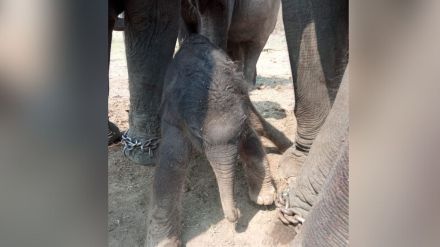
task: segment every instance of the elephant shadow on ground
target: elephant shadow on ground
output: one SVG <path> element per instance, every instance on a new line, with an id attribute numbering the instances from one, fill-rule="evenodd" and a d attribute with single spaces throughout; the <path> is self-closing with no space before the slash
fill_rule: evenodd
<path id="1" fill-rule="evenodd" d="M 237 164 L 235 180 L 235 194 L 237 205 L 241 212 L 241 217 L 235 226 L 224 219 L 219 195 L 217 182 L 211 167 L 204 157 L 198 157 L 191 162 L 187 177 L 187 192 L 183 193 L 182 204 L 182 238 L 184 245 L 193 246 L 199 246 L 205 242 L 208 246 L 230 246 L 234 245 L 257 246 L 283 246 L 294 236 L 291 230 L 282 226 L 276 218 L 276 213 L 273 206 L 257 206 L 249 199 L 242 164 Z M 109 147 L 108 174 L 108 216 L 109 246 L 115 247 L 124 246 L 144 246 L 148 226 L 147 224 L 152 202 L 152 184 L 154 177 L 154 167 L 139 166 L 126 159 L 121 151 L 121 143 Z"/>
<path id="2" fill-rule="evenodd" d="M 291 85 L 292 83 L 292 79 L 290 78 L 286 78 L 274 76 L 267 77 L 263 76 L 257 75 L 256 82 L 256 86 L 255 84 L 254 89 L 269 88 L 277 88 L 277 86 Z"/>
<path id="3" fill-rule="evenodd" d="M 239 233 L 246 231 L 249 223 L 256 214 L 261 210 L 270 209 L 274 209 L 274 206 L 258 206 L 249 199 L 248 194 L 247 183 L 245 179 L 244 171 L 240 162 L 237 164 L 234 181 L 235 183 L 235 196 L 238 209 L 240 210 L 241 216 L 235 226 L 227 221 L 224 217 L 219 194 L 217 182 L 213 171 L 205 157 L 199 156 L 192 163 L 187 178 L 187 187 L 182 199 L 183 204 L 182 213 L 182 239 L 185 244 L 203 233 L 208 232 L 214 235 L 218 232 L 222 232 L 229 227 L 229 231 Z"/>
<path id="4" fill-rule="evenodd" d="M 255 107 L 262 116 L 267 119 L 268 118 L 273 118 L 279 120 L 279 119 L 283 119 L 287 117 L 286 110 L 282 108 L 280 104 L 272 101 L 255 101 L 253 103 Z"/>

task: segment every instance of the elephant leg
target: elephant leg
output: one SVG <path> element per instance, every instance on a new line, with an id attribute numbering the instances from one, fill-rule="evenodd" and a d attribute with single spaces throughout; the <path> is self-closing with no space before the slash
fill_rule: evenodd
<path id="1" fill-rule="evenodd" d="M 188 30 L 190 30 L 188 26 L 183 20 L 181 17 L 180 20 L 178 38 L 179 46 L 181 47 L 185 39 L 188 38 L 191 32 Z"/>
<path id="2" fill-rule="evenodd" d="M 215 145 L 210 147 L 205 151 L 207 158 L 211 165 L 215 174 L 217 180 L 221 202 L 224 214 L 226 219 L 230 222 L 236 222 L 240 216 L 239 210 L 236 207 L 234 196 L 234 184 L 235 166 L 237 162 L 238 155 L 237 151 L 239 146 L 235 145 L 230 145 L 226 144 L 224 145 Z"/>
<path id="3" fill-rule="evenodd" d="M 226 51 L 227 47 L 227 38 L 232 17 L 232 12 L 233 5 L 230 5 L 229 1 L 225 1 L 213 0 L 210 1 L 206 0 L 196 0 L 198 10 L 200 15 L 200 21 L 198 29 L 198 32 L 202 35 L 210 39 L 211 42 Z"/>
<path id="4" fill-rule="evenodd" d="M 179 39 L 179 45 L 182 45 L 183 42 L 190 34 L 197 33 L 197 12 L 195 8 L 190 2 L 189 0 L 182 0 L 181 3 L 181 10 L 180 25 L 178 41 Z"/>
<path id="5" fill-rule="evenodd" d="M 108 68 L 107 69 L 109 70 L 110 57 L 111 49 L 112 37 L 112 33 L 118 13 L 119 12 L 116 7 L 112 1 L 109 2 L 108 24 L 108 51 L 107 56 L 108 54 L 107 64 Z M 108 140 L 108 145 L 110 145 L 120 141 L 122 135 L 119 129 L 115 124 L 110 121 L 108 121 L 108 130 L 107 134 Z M 108 78 L 107 91 L 109 91 L 109 76 Z"/>
<path id="6" fill-rule="evenodd" d="M 299 233 L 295 238 L 291 246 L 297 247 L 302 246 L 349 246 L 349 232 L 348 228 L 349 210 L 349 174 L 348 141 L 340 150 L 340 155 L 330 174 L 323 191 L 314 207 L 312 209 L 308 218 L 304 223 Z"/>
<path id="7" fill-rule="evenodd" d="M 344 77 L 339 90 L 336 100 L 328 117 L 314 143 L 306 160 L 297 177 L 290 182 L 288 192 L 288 201 L 289 207 L 297 215 L 306 218 L 312 208 L 316 203 L 321 193 L 325 187 L 325 182 L 328 178 L 330 172 L 337 162 L 341 147 L 345 146 L 348 139 L 349 122 L 348 105 L 348 78 Z"/>
<path id="8" fill-rule="evenodd" d="M 157 154 L 156 145 L 160 136 L 160 119 L 159 110 L 161 99 L 164 78 L 167 67 L 172 58 L 178 33 L 179 24 L 180 0 L 126 0 L 125 7 L 124 17 L 126 21 L 125 40 L 128 73 L 129 77 L 130 105 L 129 118 L 129 129 L 124 139 L 125 143 L 124 154 L 131 160 L 139 164 L 148 165 L 153 165 L 156 154 Z M 136 146 L 129 145 L 135 143 L 141 143 Z"/>
<path id="9" fill-rule="evenodd" d="M 243 68 L 244 54 L 244 52 L 242 48 L 239 43 L 233 42 L 228 41 L 227 45 L 227 49 L 229 57 L 235 62 L 237 63 L 239 68 L 242 72 Z"/>
<path id="10" fill-rule="evenodd" d="M 153 192 L 153 207 L 148 226 L 148 233 L 145 247 L 162 246 L 180 246 L 180 207 L 182 194 L 191 153 L 191 142 L 182 134 L 180 130 L 173 126 L 166 124 L 162 125 L 163 131 L 163 140 L 159 148 L 158 166 L 155 172 Z"/>
<path id="11" fill-rule="evenodd" d="M 249 126 L 248 133 L 243 139 L 240 148 L 240 156 L 244 162 L 245 173 L 249 188 L 249 196 L 252 201 L 259 205 L 272 205 L 275 197 L 275 189 L 272 183 L 272 179 L 266 155 L 260 140 L 258 136 Z"/>
<path id="12" fill-rule="evenodd" d="M 262 44 L 251 42 L 247 42 L 241 44 L 245 52 L 244 69 L 244 76 L 246 80 L 249 84 L 254 86 L 256 83 L 257 70 L 256 69 L 257 62 L 262 51 L 264 47 L 264 44 Z"/>
<path id="13" fill-rule="evenodd" d="M 337 1 L 323 0 L 319 1 L 311 0 L 283 0 L 283 17 L 291 66 L 295 97 L 295 104 L 294 113 L 297 120 L 297 128 L 295 140 L 295 145 L 285 152 L 280 162 L 280 175 L 285 178 L 294 177 L 300 168 L 306 157 L 331 108 L 340 84 L 347 63 L 348 49 L 348 10 L 344 5 L 347 0 Z"/>

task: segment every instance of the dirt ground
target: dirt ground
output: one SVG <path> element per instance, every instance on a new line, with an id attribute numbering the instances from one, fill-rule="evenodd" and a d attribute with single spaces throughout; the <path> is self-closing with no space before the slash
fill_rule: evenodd
<path id="1" fill-rule="evenodd" d="M 204 158 L 198 158 L 192 162 L 188 178 L 188 191 L 184 193 L 182 209 L 182 238 L 184 245 L 189 247 L 204 246 L 287 246 L 295 234 L 292 228 L 282 225 L 276 217 L 275 206 L 265 207 L 257 206 L 248 199 L 247 188 L 241 166 L 237 166 L 235 195 L 238 207 L 243 215 L 235 226 L 224 220 L 219 197 L 218 189 L 212 169 Z M 122 153 L 120 143 L 108 148 L 108 190 L 109 205 L 108 220 L 109 246 L 142 246 L 146 235 L 147 229 L 146 221 L 151 203 L 151 195 L 154 167 L 147 167 L 136 165 L 125 158 Z M 260 57 L 257 67 L 258 74 L 256 87 L 250 94 L 253 102 L 261 114 L 270 122 L 289 136 L 292 140 L 297 125 L 293 115 L 293 104 L 294 100 L 288 56 L 283 27 L 280 20 Z M 112 47 L 110 73 L 109 116 L 111 121 L 115 122 L 124 132 L 128 127 L 128 115 L 129 103 L 128 80 L 122 32 L 114 32 Z M 266 140 L 262 141 L 268 149 L 268 154 L 272 175 L 278 187 L 281 183 L 277 171 L 280 154 L 270 152 L 272 144 Z"/>

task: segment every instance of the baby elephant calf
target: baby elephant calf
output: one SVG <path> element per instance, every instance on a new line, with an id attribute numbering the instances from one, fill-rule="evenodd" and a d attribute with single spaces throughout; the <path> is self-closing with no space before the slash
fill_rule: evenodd
<path id="1" fill-rule="evenodd" d="M 234 194 L 234 171 L 239 155 L 245 165 L 245 171 L 249 189 L 249 196 L 251 200 L 260 205 L 271 205 L 274 200 L 275 190 L 273 186 L 265 152 L 258 136 L 251 126 L 250 115 L 252 111 L 252 104 L 249 98 L 246 83 L 234 64 L 222 50 L 211 44 L 207 38 L 199 35 L 193 35 L 186 40 L 170 65 L 166 75 L 162 106 L 162 139 L 159 151 L 158 165 L 155 172 L 153 206 L 151 220 L 148 225 L 148 233 L 146 246 L 180 246 L 180 206 L 185 177 L 191 157 L 196 153 L 201 153 L 205 154 L 213 169 L 218 183 L 222 206 L 226 219 L 231 222 L 236 222 L 239 217 L 239 212 L 235 205 Z"/>

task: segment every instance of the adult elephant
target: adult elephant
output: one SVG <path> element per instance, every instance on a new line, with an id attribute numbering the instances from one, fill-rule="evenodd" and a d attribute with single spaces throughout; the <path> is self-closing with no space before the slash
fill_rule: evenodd
<path id="1" fill-rule="evenodd" d="M 131 51 L 127 47 L 132 41 L 127 39 L 127 37 L 134 39 L 140 34 L 133 31 L 130 37 L 128 33 L 130 29 L 130 16 L 125 9 L 124 18 L 119 18 L 118 15 L 124 9 L 122 4 L 119 8 L 117 4 L 110 16 L 109 27 L 109 35 L 111 30 L 115 28 L 115 21 L 120 21 L 125 18 L 125 25 L 119 25 L 118 30 L 125 30 L 128 67 L 129 71 L 131 101 L 130 116 L 130 131 L 135 131 L 138 126 L 142 127 L 136 132 L 142 134 L 149 131 L 156 131 L 153 133 L 159 133 L 159 128 L 150 125 L 159 119 L 156 115 L 157 108 L 151 106 L 157 106 L 159 97 L 155 98 L 150 96 L 156 96 L 161 92 L 162 86 L 161 84 L 154 88 L 145 88 L 143 89 L 139 86 L 135 85 L 136 82 L 132 76 L 134 72 L 130 70 L 130 65 L 136 69 L 144 60 L 137 60 L 130 62 L 130 52 L 139 52 L 144 48 L 142 43 L 136 44 L 136 47 L 132 47 Z M 135 161 L 142 164 L 149 164 L 154 158 L 154 156 L 145 155 L 144 151 L 150 154 L 154 154 L 154 150 L 158 145 L 158 134 L 150 135 L 150 139 L 145 138 L 140 140 L 129 136 L 122 136 L 125 143 L 124 153 L 130 158 Z M 292 145 L 291 141 L 281 132 L 272 126 L 252 107 L 253 113 L 251 117 L 254 129 L 261 135 L 269 139 L 283 152 Z M 269 35 L 272 31 L 276 21 L 276 19 L 265 18 L 262 8 L 257 19 L 261 19 L 266 25 L 265 30 L 258 41 L 263 44 L 262 49 Z M 269 2 L 272 8 L 273 18 L 275 18 L 278 11 L 279 4 L 279 0 L 270 1 L 260 0 L 263 2 Z M 135 102 L 139 105 L 138 100 L 143 100 L 148 103 L 148 100 L 153 101 L 143 108 L 138 106 L 138 113 L 132 113 L 133 105 Z M 162 76 L 162 71 L 142 69 L 144 70 L 136 70 L 137 73 L 151 74 L 158 73 Z M 188 0 L 183 0 L 182 5 L 186 11 L 182 11 L 182 13 L 190 13 L 198 15 L 188 8 L 189 4 Z M 139 125 L 134 125 L 139 116 L 147 119 L 147 125 L 143 128 L 140 121 Z M 243 8 L 234 10 L 241 14 L 234 16 L 244 16 L 243 12 L 246 11 Z M 117 128 L 115 125 L 109 122 L 109 130 Z M 152 90 L 150 95 L 144 95 L 147 89 Z M 159 10 L 155 9 L 158 15 L 162 15 Z M 138 41 L 148 43 L 148 40 L 140 40 Z M 170 55 L 166 57 L 169 63 Z M 175 42 L 175 35 L 171 40 Z M 162 47 L 155 47 L 159 49 L 165 49 Z M 165 47 L 167 52 L 170 47 Z M 254 60 L 253 68 L 257 61 Z M 253 6 L 250 10 L 256 10 Z M 142 113 L 142 109 L 148 110 Z M 248 34 L 256 31 L 251 31 L 246 34 Z M 111 41 L 111 35 L 108 40 Z M 113 2 L 116 3 L 124 3 L 122 2 Z M 174 19 L 173 25 L 176 23 Z M 248 22 L 247 26 L 251 26 Z M 208 33 L 204 33 L 209 37 Z M 140 58 L 145 59 L 145 57 Z"/>
<path id="2" fill-rule="evenodd" d="M 280 5 L 280 0 L 181 0 L 181 17 L 180 42 L 192 33 L 197 33 L 206 37 L 214 44 L 227 51 L 229 56 L 235 61 L 243 71 L 244 77 L 249 84 L 255 85 L 256 77 L 256 65 L 261 52 L 274 28 L 276 23 Z M 256 109 L 252 105 L 252 111 L 251 118 L 252 126 L 260 136 L 264 136 L 273 142 L 282 153 L 291 146 L 292 142 L 281 132 L 274 128 L 260 115 Z"/>
<path id="3" fill-rule="evenodd" d="M 281 0 L 182 0 L 182 23 L 180 35 L 180 40 L 190 33 L 198 33 L 209 38 L 211 42 L 225 50 L 232 59 L 238 63 L 243 72 L 245 78 L 251 85 L 255 85 L 257 72 L 256 65 L 260 55 L 270 35 L 273 31 L 275 27 L 278 15 Z"/>
<path id="4" fill-rule="evenodd" d="M 292 180 L 288 188 L 281 197 L 280 214 L 280 219 L 287 224 L 295 224 L 304 223 L 299 234 L 294 240 L 295 246 L 346 246 L 348 242 L 348 134 L 349 128 L 348 105 L 348 79 L 345 75 L 335 102 L 311 149 L 309 154 L 298 176 Z"/>
<path id="5" fill-rule="evenodd" d="M 108 27 L 108 54 L 110 59 L 112 34 L 117 16 L 124 11 L 125 27 L 125 42 L 129 80 L 130 101 L 129 118 L 129 129 L 123 137 L 125 143 L 124 154 L 134 162 L 145 165 L 152 165 L 156 154 L 155 149 L 160 138 L 160 127 L 159 108 L 161 99 L 164 76 L 168 65 L 172 58 L 179 27 L 180 0 L 109 0 Z"/>
<path id="6" fill-rule="evenodd" d="M 339 88 L 348 60 L 348 0 L 282 0 L 283 19 L 291 67 L 295 98 L 294 114 L 297 120 L 297 127 L 294 145 L 285 152 L 280 162 L 279 169 L 282 177 L 288 179 L 296 176 L 306 157 L 332 106 Z"/>
<path id="7" fill-rule="evenodd" d="M 295 107 L 294 111 L 297 121 L 297 130 L 294 145 L 285 152 L 280 163 L 280 174 L 289 181 L 288 189 L 281 195 L 285 205 L 279 205 L 282 222 L 297 224 L 304 221 L 303 228 L 295 239 L 293 246 L 348 246 L 348 82 L 346 75 L 342 81 L 348 61 L 348 0 L 282 0 L 283 18 L 288 46 L 295 94 Z"/>

